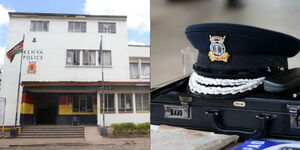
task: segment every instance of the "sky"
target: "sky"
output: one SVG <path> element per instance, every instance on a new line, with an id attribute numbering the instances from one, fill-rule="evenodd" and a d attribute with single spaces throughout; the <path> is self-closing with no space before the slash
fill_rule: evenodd
<path id="1" fill-rule="evenodd" d="M 5 53 L 9 48 L 5 46 L 6 42 L 7 30 L 9 21 L 8 12 L 26 12 L 49 13 L 63 13 L 78 14 L 101 15 L 127 15 L 128 44 L 143 45 L 150 45 L 150 0 L 0 0 L 0 65 L 4 65 L 3 64 Z"/>

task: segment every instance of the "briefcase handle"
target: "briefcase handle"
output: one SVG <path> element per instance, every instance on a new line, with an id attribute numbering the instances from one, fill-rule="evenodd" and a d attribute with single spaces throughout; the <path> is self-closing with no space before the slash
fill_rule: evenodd
<path id="1" fill-rule="evenodd" d="M 252 130 L 244 130 L 234 129 L 222 126 L 222 125 L 219 121 L 219 117 L 220 119 L 221 115 L 220 111 L 216 110 L 210 110 L 205 112 L 209 119 L 208 120 L 211 126 L 213 131 L 218 133 L 229 134 L 234 134 L 239 135 L 243 138 L 261 138 L 265 136 L 267 130 L 268 124 L 269 121 L 274 119 L 278 116 L 274 115 L 273 115 L 261 113 L 255 116 L 259 123 L 259 128 L 251 131 Z"/>

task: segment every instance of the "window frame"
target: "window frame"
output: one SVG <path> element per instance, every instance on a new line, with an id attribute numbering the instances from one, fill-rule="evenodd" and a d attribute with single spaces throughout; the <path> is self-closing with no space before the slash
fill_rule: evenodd
<path id="1" fill-rule="evenodd" d="M 80 51 L 82 50 L 71 49 L 67 49 L 66 54 L 66 65 L 69 66 L 80 66 L 81 64 L 80 60 L 81 58 L 80 59 L 81 55 L 80 53 L 82 53 Z M 73 56 L 74 55 L 73 62 L 72 64 L 68 64 L 68 51 L 73 51 L 74 52 Z M 76 56 L 76 52 L 78 56 L 78 61 L 79 62 L 75 63 L 75 59 L 74 58 L 76 57 L 75 54 Z"/>
<path id="2" fill-rule="evenodd" d="M 77 33 L 86 33 L 87 31 L 87 22 L 81 21 L 68 21 L 68 32 Z M 79 24 L 80 26 L 80 30 L 76 30 L 76 24 Z M 72 28 L 70 28 L 70 24 L 73 24 Z M 84 28 L 82 28 L 82 26 L 84 23 Z"/>
<path id="3" fill-rule="evenodd" d="M 121 113 L 132 113 L 134 112 L 133 103 L 133 93 L 118 93 L 118 112 Z M 131 110 L 127 110 L 126 107 L 126 102 L 128 101 L 132 101 L 129 103 L 131 103 L 131 107 L 129 109 Z M 131 99 L 129 100 L 127 100 L 127 99 L 126 95 L 130 95 Z M 121 103 L 122 101 L 123 100 L 124 100 L 124 108 L 123 108 Z M 125 99 L 123 99 L 122 100 L 122 96 L 123 94 Z M 122 110 L 123 109 L 125 110 Z"/>
<path id="4" fill-rule="evenodd" d="M 150 94 L 148 93 L 135 93 L 135 101 L 136 111 L 137 113 L 142 112 L 149 112 L 150 110 Z M 147 95 L 148 96 L 147 103 L 148 107 L 145 106 L 144 104 L 145 104 L 144 102 L 143 95 Z M 139 97 L 140 103 L 141 103 L 141 107 L 138 107 L 138 101 L 137 97 Z M 142 110 L 137 110 L 140 109 Z"/>
<path id="5" fill-rule="evenodd" d="M 149 65 L 149 70 L 150 68 L 151 67 L 150 65 L 150 58 L 142 57 L 130 57 L 129 60 L 129 73 L 130 79 L 135 80 L 149 80 L 150 78 L 150 72 L 151 74 L 150 69 L 149 71 L 149 76 L 145 76 L 143 75 L 143 71 L 142 64 L 147 64 Z M 134 64 L 132 63 L 138 64 L 138 65 L 137 69 L 138 67 L 137 73 L 138 71 L 138 78 L 132 78 L 131 64 Z"/>
<path id="6" fill-rule="evenodd" d="M 97 62 L 96 57 L 97 59 L 96 54 L 97 56 L 97 51 L 95 50 L 81 50 L 82 52 L 82 65 L 85 66 L 96 66 Z M 87 57 L 92 56 L 90 55 L 91 53 L 89 52 L 94 52 L 94 62 L 91 62 L 91 60 L 88 60 L 86 65 L 85 63 L 85 59 L 84 61 L 85 57 L 84 56 L 85 54 L 83 53 L 88 52 L 88 54 L 89 56 Z"/>
<path id="7" fill-rule="evenodd" d="M 115 34 L 117 33 L 117 29 L 116 22 L 98 22 L 98 33 L 102 33 Z M 104 29 L 104 26 L 102 26 L 103 28 L 101 31 L 101 24 L 106 25 L 113 25 L 108 29 Z"/>
<path id="8" fill-rule="evenodd" d="M 89 95 L 66 95 L 70 97 L 71 97 L 72 101 L 72 113 L 93 113 L 94 111 L 94 107 L 95 105 L 93 101 L 94 97 L 95 96 Z M 78 108 L 76 109 L 74 109 L 74 101 L 77 100 L 78 100 Z M 82 105 L 81 107 L 82 102 L 80 101 L 84 101 L 85 105 L 85 109 L 83 112 L 81 109 Z M 89 96 L 91 99 L 90 98 L 91 102 L 91 109 L 88 109 L 89 106 L 88 105 Z M 79 111 L 74 111 L 74 110 L 78 110 Z M 77 97 L 76 99 L 73 97 Z"/>
<path id="9" fill-rule="evenodd" d="M 30 32 L 49 32 L 49 27 L 50 21 L 46 21 L 36 20 L 31 20 L 30 28 Z M 41 31 L 36 30 L 37 29 L 37 25 L 35 30 L 34 29 L 34 23 L 42 23 L 42 27 Z M 47 30 L 45 30 L 45 22 L 47 26 Z"/>
<path id="10" fill-rule="evenodd" d="M 104 109 L 106 111 L 104 112 L 108 114 L 112 114 L 116 113 L 116 109 L 117 111 L 115 104 L 115 97 L 114 93 L 105 93 L 105 105 L 106 105 Z M 103 113 L 103 99 L 102 101 L 103 96 L 101 92 L 100 97 L 100 113 L 104 114 Z M 112 102 L 113 103 L 113 107 L 109 107 L 108 102 Z M 112 100 L 111 101 L 108 97 L 108 95 L 112 96 Z"/>

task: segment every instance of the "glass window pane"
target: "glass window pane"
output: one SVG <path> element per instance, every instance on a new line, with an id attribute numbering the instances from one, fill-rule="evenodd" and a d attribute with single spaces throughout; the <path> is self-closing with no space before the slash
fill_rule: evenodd
<path id="1" fill-rule="evenodd" d="M 48 29 L 49 21 L 45 21 L 43 25 L 44 25 L 43 30 L 43 31 L 48 32 Z"/>
<path id="2" fill-rule="evenodd" d="M 106 93 L 105 96 L 105 109 L 104 107 L 105 113 L 115 113 L 115 107 L 114 98 L 114 94 L 112 94 Z M 103 111 L 103 102 L 102 100 L 103 96 L 104 95 L 100 94 L 100 109 L 102 113 Z"/>
<path id="3" fill-rule="evenodd" d="M 145 93 L 146 94 L 142 94 L 142 98 L 143 108 L 144 111 L 149 111 L 150 109 L 150 101 L 149 94 Z"/>
<path id="4" fill-rule="evenodd" d="M 104 57 L 103 55 L 104 59 L 103 57 L 104 65 L 110 66 L 111 64 L 112 66 L 111 55 L 111 51 L 109 51 L 106 50 L 104 51 L 103 52 Z"/>
<path id="5" fill-rule="evenodd" d="M 138 111 L 142 111 L 142 107 L 141 94 L 136 93 L 135 95 L 136 105 L 136 110 Z"/>
<path id="6" fill-rule="evenodd" d="M 98 31 L 101 33 L 116 33 L 116 23 L 101 22 L 99 22 L 98 25 Z"/>
<path id="7" fill-rule="evenodd" d="M 132 94 L 130 93 L 128 94 L 119 94 L 119 101 L 118 99 L 119 103 L 119 112 L 131 112 L 133 111 L 132 104 Z"/>
<path id="8" fill-rule="evenodd" d="M 85 50 L 83 52 L 83 65 L 89 65 L 89 57 L 88 54 L 89 56 L 89 51 Z"/>
<path id="9" fill-rule="evenodd" d="M 69 22 L 68 27 L 68 31 L 71 32 L 86 32 L 86 22 Z"/>
<path id="10" fill-rule="evenodd" d="M 73 22 L 69 22 L 68 27 L 68 31 L 70 32 L 74 32 L 74 23 Z"/>
<path id="11" fill-rule="evenodd" d="M 77 65 L 81 64 L 79 63 L 80 59 L 79 61 L 80 56 L 78 55 L 80 55 L 80 51 L 78 50 L 67 50 L 66 63 L 68 65 Z"/>
<path id="12" fill-rule="evenodd" d="M 49 21 L 31 21 L 30 31 L 35 32 L 48 32 Z"/>
<path id="13" fill-rule="evenodd" d="M 81 32 L 86 32 L 86 24 L 87 23 L 83 22 L 81 24 Z"/>
<path id="14" fill-rule="evenodd" d="M 87 112 L 87 97 L 85 96 L 79 96 L 79 111 L 82 112 Z"/>
<path id="15" fill-rule="evenodd" d="M 81 26 L 80 28 L 80 23 L 75 23 L 75 32 L 80 32 Z"/>
<path id="16" fill-rule="evenodd" d="M 150 64 L 148 63 L 141 63 L 142 77 L 144 79 L 149 79 L 150 77 Z"/>
<path id="17" fill-rule="evenodd" d="M 73 112 L 79 112 L 79 101 L 78 96 L 70 96 L 72 99 L 72 104 Z"/>
<path id="18" fill-rule="evenodd" d="M 93 112 L 93 96 L 87 96 L 87 112 Z"/>
<path id="19" fill-rule="evenodd" d="M 130 63 L 130 78 L 133 79 L 138 79 L 139 78 L 138 63 Z"/>

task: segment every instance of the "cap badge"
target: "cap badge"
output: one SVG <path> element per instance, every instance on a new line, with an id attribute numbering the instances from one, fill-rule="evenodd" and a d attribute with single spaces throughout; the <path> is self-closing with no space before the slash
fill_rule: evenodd
<path id="1" fill-rule="evenodd" d="M 209 57 L 211 61 L 219 61 L 228 62 L 228 59 L 230 55 L 226 51 L 225 45 L 223 44 L 226 36 L 220 37 L 222 36 L 213 36 L 209 35 L 211 44 L 210 45 L 210 50 L 208 54 Z"/>

